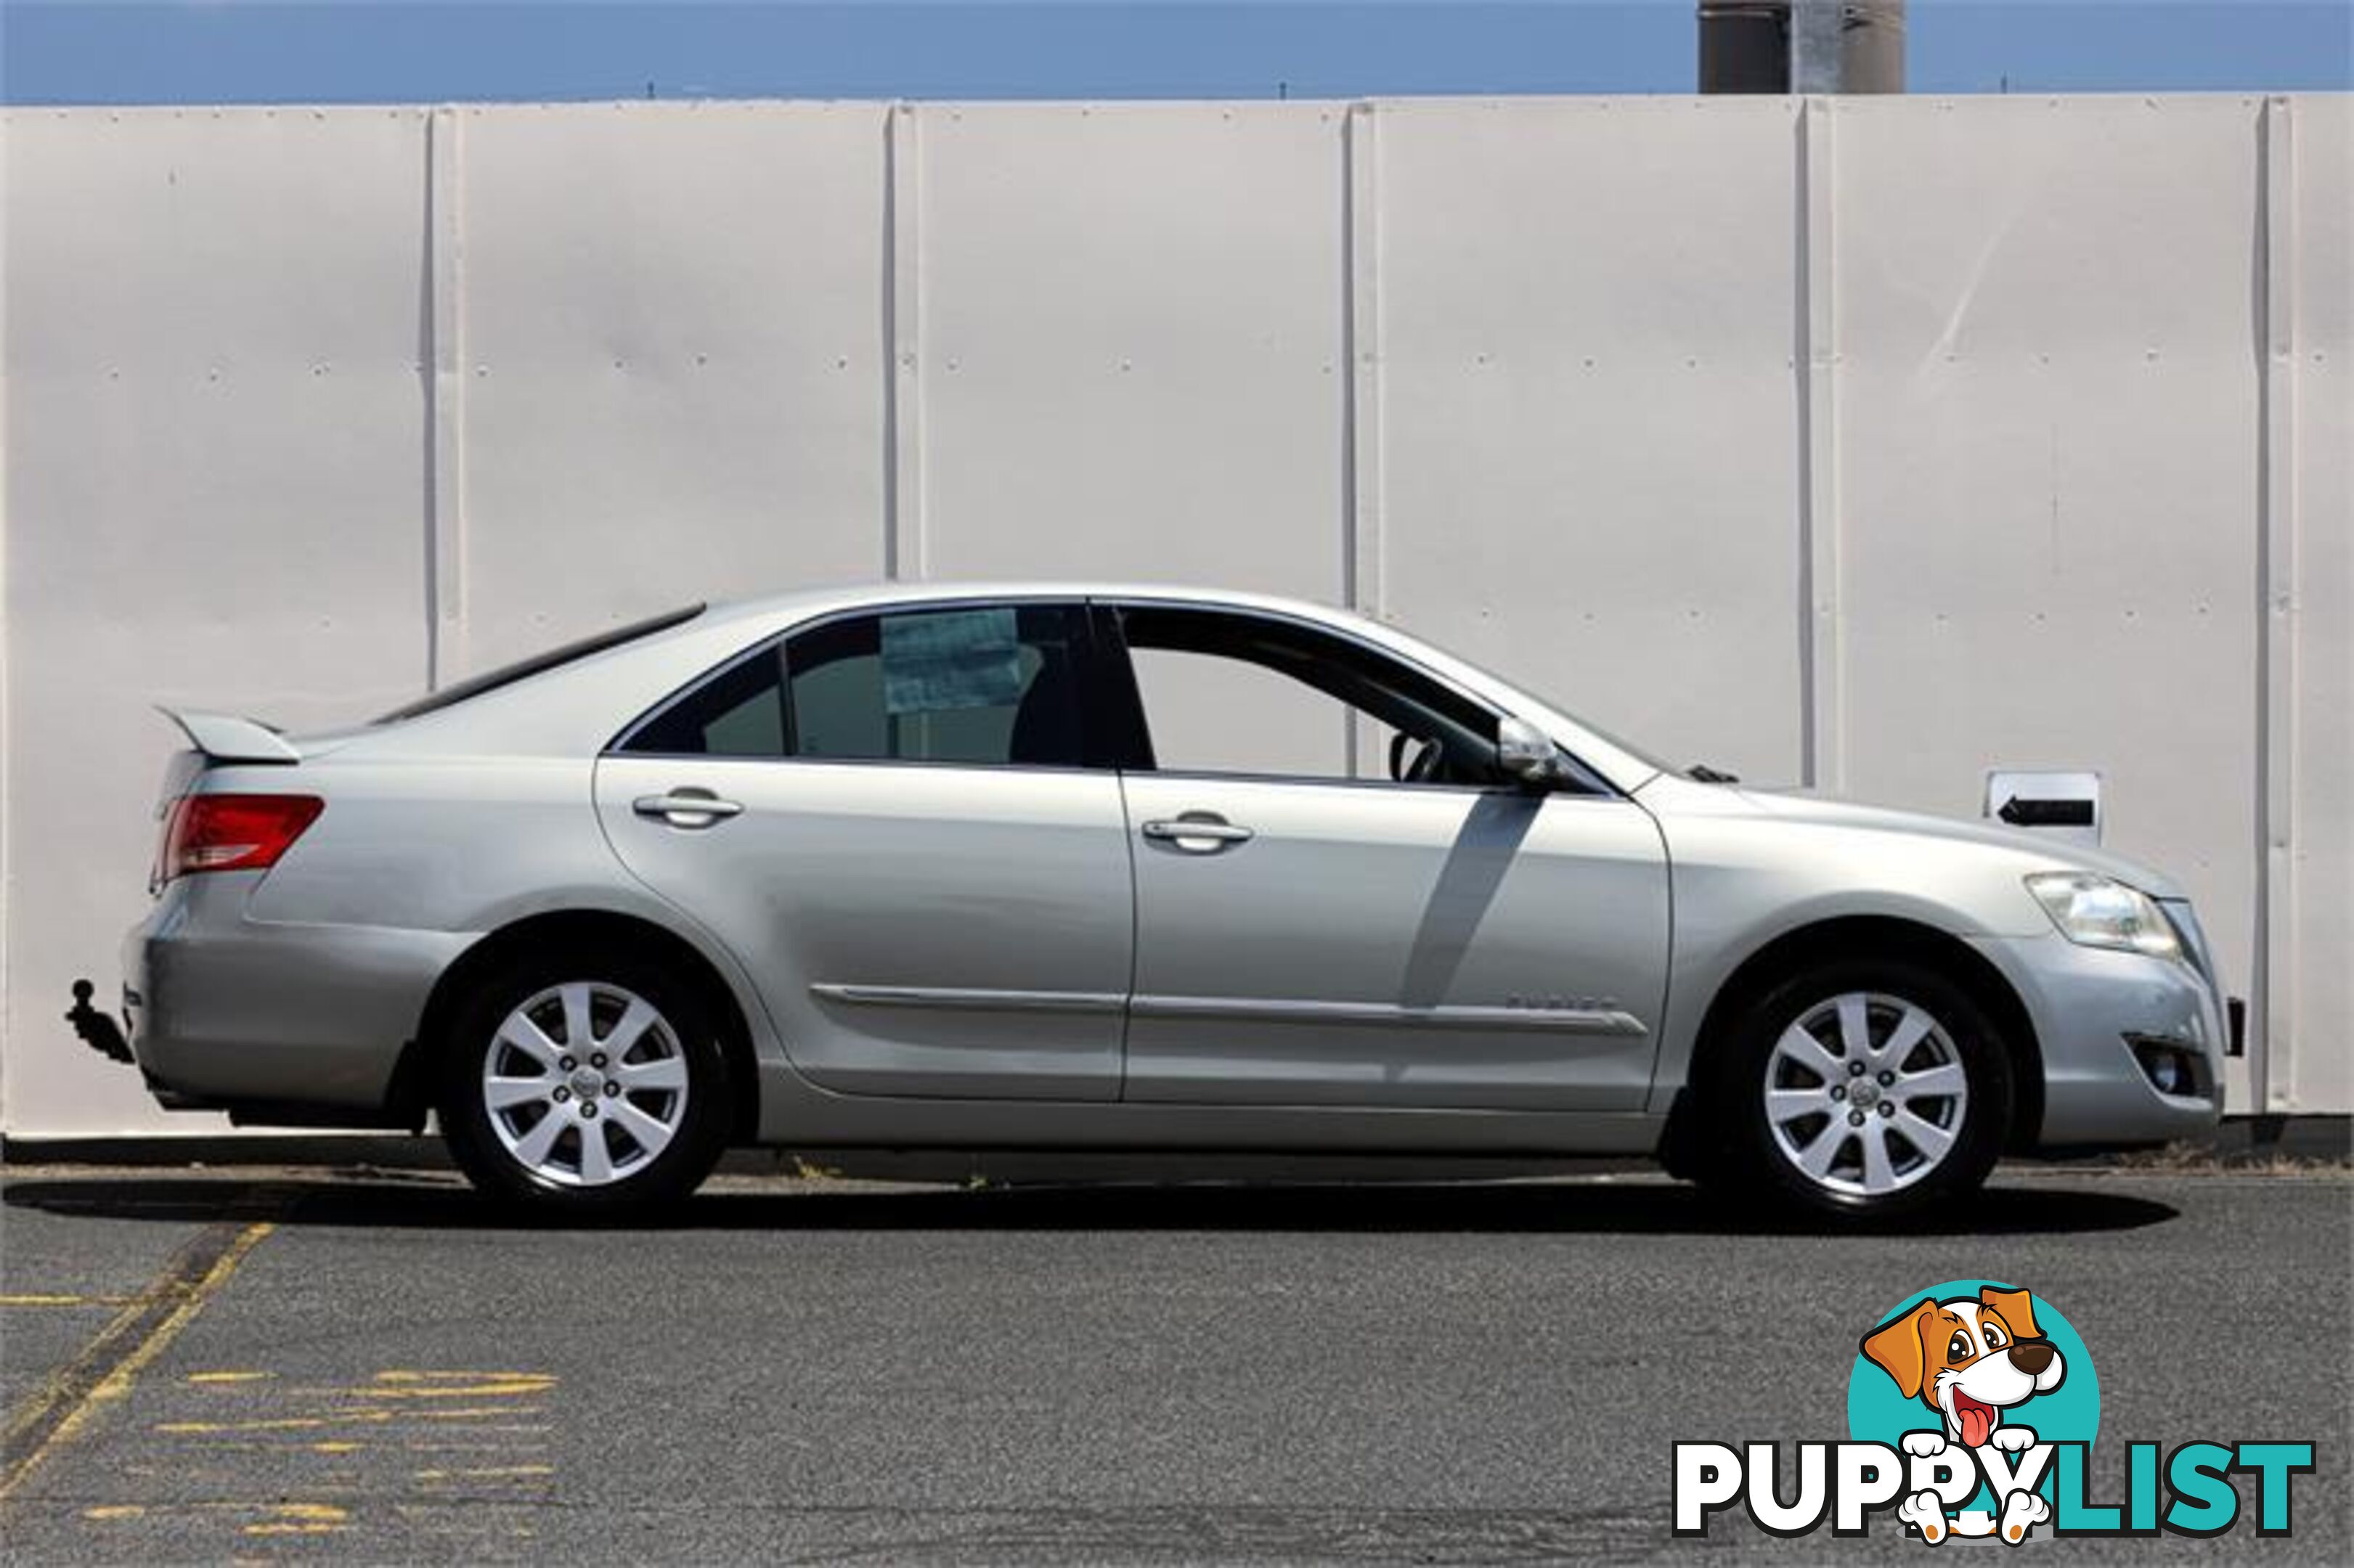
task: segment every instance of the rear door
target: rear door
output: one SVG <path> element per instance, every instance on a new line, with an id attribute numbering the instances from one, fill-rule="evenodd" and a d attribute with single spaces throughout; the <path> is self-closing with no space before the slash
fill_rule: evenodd
<path id="1" fill-rule="evenodd" d="M 1091 646 L 1082 607 L 1041 601 L 912 606 L 838 616 L 804 628 L 728 665 L 639 726 L 599 763 L 596 789 L 600 819 L 629 869 L 716 934 L 752 972 L 797 1067 L 826 1088 L 864 1095 L 1110 1099 L 1119 1092 L 1122 1014 L 1132 957 L 1131 883 L 1120 790 L 1087 709 Z"/>

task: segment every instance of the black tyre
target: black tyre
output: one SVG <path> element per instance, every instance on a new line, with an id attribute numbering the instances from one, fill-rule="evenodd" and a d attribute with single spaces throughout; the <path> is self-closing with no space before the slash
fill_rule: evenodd
<path id="1" fill-rule="evenodd" d="M 1741 1022 L 1708 1086 L 1709 1130 L 1723 1141 L 1704 1169 L 1731 1195 L 1787 1212 L 1863 1219 L 1895 1215 L 1938 1205 L 1982 1184 L 2003 1146 L 2014 1101 L 2010 1057 L 1996 1029 L 1967 992 L 1932 968 L 1903 960 L 1859 959 L 1815 966 L 1770 988 Z"/>
<path id="2" fill-rule="evenodd" d="M 554 1212 L 609 1213 L 655 1205 L 685 1196 L 706 1176 L 722 1150 L 731 1124 L 729 1078 L 710 1006 L 699 990 L 658 964 L 617 949 L 591 948 L 530 954 L 503 967 L 478 983 L 458 1009 L 444 1053 L 438 1103 L 446 1139 L 459 1165 L 480 1190 L 491 1197 Z"/>

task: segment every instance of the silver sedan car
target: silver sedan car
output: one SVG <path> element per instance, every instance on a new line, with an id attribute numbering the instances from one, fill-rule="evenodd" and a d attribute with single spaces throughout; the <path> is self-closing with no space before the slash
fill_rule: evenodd
<path id="1" fill-rule="evenodd" d="M 440 1127 L 462 1168 L 490 1193 L 553 1209 L 634 1205 L 688 1192 L 727 1145 L 1659 1155 L 1672 1171 L 1789 1207 L 1877 1215 L 1954 1198 L 2007 1150 L 2159 1142 L 2214 1123 L 2227 1014 L 2192 907 L 2164 875 L 2085 846 L 1673 771 L 1521 688 L 1384 625 L 1307 603 L 1185 588 L 998 584 L 836 589 L 662 616 L 453 686 L 359 728 L 290 736 L 247 718 L 175 714 L 191 744 L 168 774 L 152 912 L 126 943 L 124 999 L 132 1053 L 158 1101 L 260 1125 Z"/>

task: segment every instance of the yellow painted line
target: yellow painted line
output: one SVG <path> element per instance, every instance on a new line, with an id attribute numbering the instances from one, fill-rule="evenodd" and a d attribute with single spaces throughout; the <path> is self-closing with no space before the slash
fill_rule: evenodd
<path id="1" fill-rule="evenodd" d="M 274 1506 L 270 1511 L 274 1517 L 269 1520 L 244 1525 L 242 1534 L 257 1536 L 333 1533 L 344 1530 L 350 1517 L 348 1510 L 336 1505 L 298 1502 Z"/>
<path id="2" fill-rule="evenodd" d="M 196 1384 L 230 1384 L 249 1383 L 270 1379 L 276 1374 L 264 1371 L 215 1371 L 189 1373 L 185 1381 Z"/>
<path id="3" fill-rule="evenodd" d="M 347 1527 L 340 1523 L 308 1521 L 272 1521 L 249 1524 L 243 1527 L 243 1533 L 249 1536 L 304 1535 L 333 1533 L 343 1531 Z"/>
<path id="4" fill-rule="evenodd" d="M 175 1436 L 218 1435 L 244 1432 L 292 1430 L 311 1430 L 339 1424 L 322 1417 L 287 1417 L 230 1422 L 183 1421 L 158 1424 L 152 1429 L 158 1433 Z"/>
<path id="5" fill-rule="evenodd" d="M 231 1221 L 207 1227 L 173 1255 L 161 1274 L 110 1321 L 65 1368 L 45 1382 L 13 1414 L 0 1438 L 0 1501 L 8 1499 L 53 1451 L 73 1440 L 104 1406 L 126 1396 L 138 1374 L 165 1350 L 274 1227 L 267 1221 L 239 1227 Z"/>
<path id="6" fill-rule="evenodd" d="M 313 1430 L 355 1425 L 385 1425 L 397 1422 L 429 1420 L 463 1421 L 542 1413 L 542 1405 L 502 1405 L 457 1409 L 412 1410 L 379 1407 L 342 1410 L 317 1415 L 223 1421 L 179 1421 L 156 1424 L 153 1431 L 174 1436 L 212 1436 L 257 1432 Z"/>
<path id="7" fill-rule="evenodd" d="M 372 1381 L 382 1383 L 398 1383 L 451 1382 L 472 1383 L 530 1380 L 553 1383 L 555 1374 L 535 1372 L 509 1371 L 488 1372 L 470 1371 L 429 1371 L 396 1369 L 377 1372 Z"/>
<path id="8" fill-rule="evenodd" d="M 557 1381 L 554 1374 L 533 1372 L 482 1372 L 393 1370 L 377 1372 L 366 1386 L 319 1391 L 345 1397 L 387 1399 L 506 1398 L 546 1393 Z"/>
<path id="9" fill-rule="evenodd" d="M 554 1466 L 536 1464 L 513 1466 L 448 1469 L 427 1469 L 415 1472 L 415 1478 L 420 1480 L 478 1479 L 504 1479 L 549 1477 L 556 1473 Z"/>
<path id="10" fill-rule="evenodd" d="M 364 1387 L 332 1391 L 345 1397 L 374 1399 L 422 1400 L 510 1398 L 545 1393 L 553 1384 L 548 1382 L 516 1382 L 518 1383 L 440 1386 L 429 1388 L 384 1388 Z"/>
<path id="11" fill-rule="evenodd" d="M 349 1510 L 340 1505 L 320 1502 L 277 1502 L 254 1499 L 201 1499 L 148 1504 L 99 1504 L 82 1510 L 85 1517 L 130 1517 L 139 1515 L 203 1515 L 228 1513 L 297 1520 L 322 1521 L 345 1521 L 349 1520 Z"/>
<path id="12" fill-rule="evenodd" d="M 0 1308 L 82 1308 L 120 1307 L 136 1298 L 120 1296 L 54 1293 L 0 1293 Z"/>

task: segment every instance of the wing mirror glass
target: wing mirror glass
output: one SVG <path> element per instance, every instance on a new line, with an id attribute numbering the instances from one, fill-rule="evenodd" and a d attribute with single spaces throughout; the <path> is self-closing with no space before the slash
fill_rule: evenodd
<path id="1" fill-rule="evenodd" d="M 1500 721 L 1496 747 L 1496 763 L 1502 773 L 1524 786 L 1545 788 L 1567 777 L 1567 767 L 1554 741 L 1533 725 L 1519 717 L 1506 716 Z"/>

